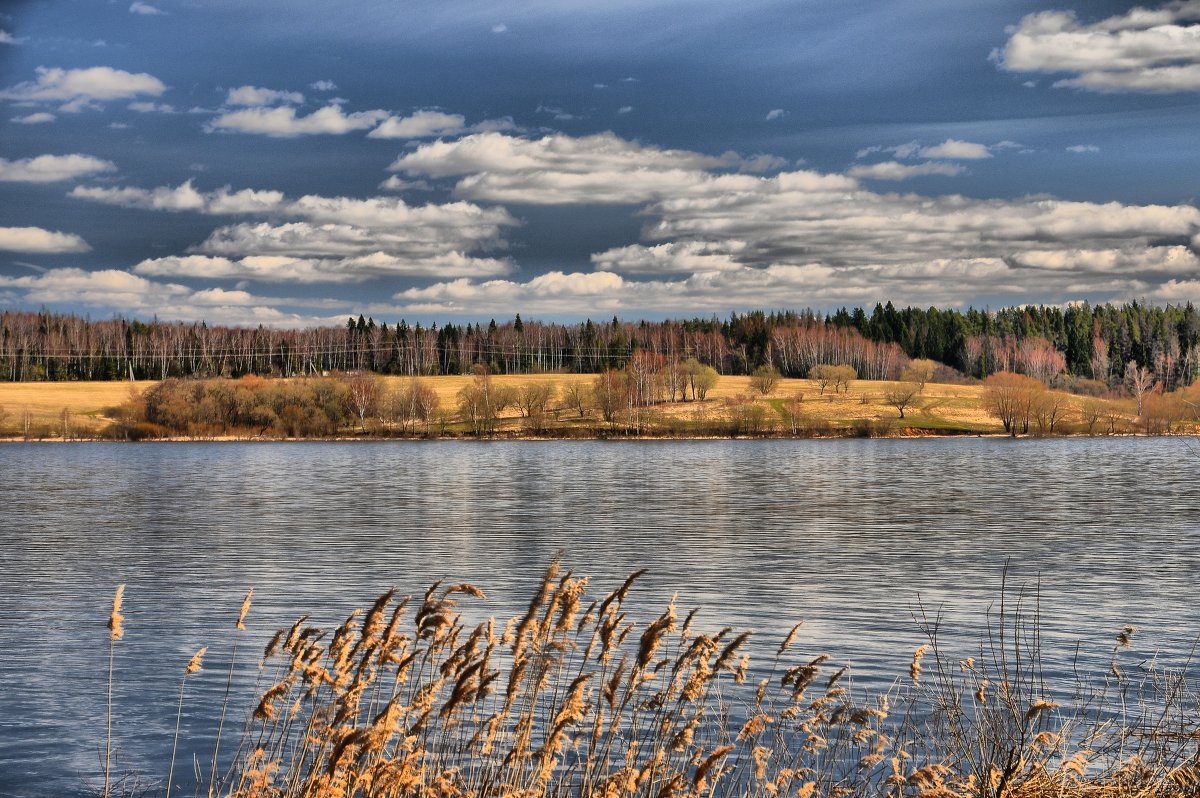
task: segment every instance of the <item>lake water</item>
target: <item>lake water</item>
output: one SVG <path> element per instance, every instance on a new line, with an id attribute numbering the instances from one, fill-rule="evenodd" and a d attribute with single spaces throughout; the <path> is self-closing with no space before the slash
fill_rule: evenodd
<path id="1" fill-rule="evenodd" d="M 307 612 L 330 627 L 392 585 L 415 594 L 437 579 L 473 581 L 489 594 L 472 612 L 506 617 L 524 607 L 548 562 L 557 554 L 602 595 L 638 567 L 650 570 L 633 595 L 647 614 L 659 611 L 676 591 L 682 608 L 701 606 L 700 626 L 754 628 L 757 652 L 772 650 L 796 620 L 807 620 L 798 647 L 851 665 L 857 687 L 887 686 L 924 638 L 912 617 L 919 604 L 937 613 L 947 644 L 968 656 L 984 627 L 987 608 L 999 599 L 1006 561 L 1010 588 L 1039 589 L 1048 668 L 1065 670 L 1076 650 L 1111 652 L 1113 634 L 1125 623 L 1137 624 L 1136 654 L 1180 664 L 1200 631 L 1195 591 L 1200 571 L 1200 458 L 1178 439 L 932 440 L 419 443 L 37 444 L 0 445 L 0 796 L 82 796 L 101 771 L 104 737 L 108 614 L 115 585 L 126 582 L 126 637 L 117 645 L 114 731 L 124 767 L 161 781 L 169 756 L 181 670 L 197 647 L 211 645 L 204 672 L 189 680 L 179 771 L 191 772 L 193 751 L 207 751 L 224 687 L 233 625 L 246 588 L 256 589 L 238 662 L 251 664 L 274 629 Z M 235 738 L 253 684 L 240 679 L 230 709 Z"/>

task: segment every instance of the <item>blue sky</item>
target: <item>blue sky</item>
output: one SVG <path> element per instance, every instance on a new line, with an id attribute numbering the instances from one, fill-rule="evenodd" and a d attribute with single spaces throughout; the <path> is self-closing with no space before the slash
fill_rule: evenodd
<path id="1" fill-rule="evenodd" d="M 948 306 L 1144 299 L 1153 302 L 1200 301 L 1200 151 L 1200 0 L 1148 4 L 1009 0 L 803 0 L 584 2 L 355 2 L 192 0 L 53 0 L 6 4 L 0 20 L 0 306 L 227 323 L 308 326 L 363 313 L 381 320 L 461 321 L 491 318 L 674 317 L 764 309 L 895 303 Z"/>

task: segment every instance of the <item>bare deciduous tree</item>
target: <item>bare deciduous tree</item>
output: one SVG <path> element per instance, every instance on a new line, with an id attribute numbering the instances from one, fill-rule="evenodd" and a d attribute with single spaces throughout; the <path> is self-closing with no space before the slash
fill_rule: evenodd
<path id="1" fill-rule="evenodd" d="M 764 396 L 769 395 L 777 385 L 781 376 L 778 370 L 772 364 L 764 364 L 755 369 L 752 373 L 750 379 L 750 386 Z"/>
<path id="2" fill-rule="evenodd" d="M 912 404 L 921 390 L 921 385 L 914 381 L 903 381 L 892 384 L 884 390 L 884 398 L 887 403 L 897 408 L 901 419 L 905 419 L 905 409 Z"/>
<path id="3" fill-rule="evenodd" d="M 1130 361 L 1126 366 L 1124 376 L 1124 382 L 1130 393 L 1134 398 L 1136 404 L 1137 416 L 1141 416 L 1143 412 L 1144 400 L 1146 393 L 1153 389 L 1155 384 L 1153 372 L 1146 368 L 1139 366 L 1136 361 Z"/>
<path id="4" fill-rule="evenodd" d="M 901 381 L 915 383 L 918 388 L 918 392 L 923 391 L 926 384 L 933 379 L 937 366 L 935 361 L 927 359 L 915 359 L 901 370 Z"/>

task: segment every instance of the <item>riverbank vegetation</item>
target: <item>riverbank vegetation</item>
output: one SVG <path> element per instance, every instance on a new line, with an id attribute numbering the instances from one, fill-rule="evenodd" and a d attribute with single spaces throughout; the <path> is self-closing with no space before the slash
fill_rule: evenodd
<path id="1" fill-rule="evenodd" d="M 472 584 L 434 585 L 417 600 L 386 592 L 329 633 L 305 616 L 272 636 L 257 665 L 260 693 L 244 711 L 240 742 L 222 746 L 218 729 L 212 760 L 200 757 L 191 776 L 164 765 L 161 774 L 116 779 L 105 754 L 103 798 L 120 795 L 123 783 L 140 789 L 244 798 L 386 796 L 421 798 L 561 798 L 838 797 L 945 798 L 1113 798 L 1194 796 L 1200 783 L 1196 736 L 1200 723 L 1195 678 L 1142 655 L 1134 626 L 1108 632 L 1102 654 L 1076 666 L 1073 679 L 1044 670 L 1036 597 L 1003 591 L 984 640 L 971 651 L 950 651 L 940 643 L 937 621 L 923 618 L 908 640 L 909 665 L 886 692 L 858 690 L 847 667 L 807 646 L 802 622 L 782 639 L 758 642 L 749 631 L 702 629 L 695 612 L 673 602 L 660 612 L 639 606 L 635 598 L 639 571 L 606 595 L 593 595 L 588 580 L 550 566 L 523 614 L 468 624 L 464 607 L 477 617 L 485 593 Z M 189 680 L 233 678 L 204 672 L 201 648 L 181 669 L 178 707 L 162 707 L 176 719 L 189 710 Z M 121 644 L 124 595 L 119 587 L 109 623 L 108 650 Z M 243 630 L 250 607 L 249 594 L 237 615 L 231 636 Z M 120 738 L 110 707 L 106 752 Z M 215 748 L 235 753 L 220 760 Z M 771 653 L 755 661 L 749 651 Z"/>
<path id="2" fill-rule="evenodd" d="M 608 369 L 598 374 L 493 375 L 480 366 L 471 375 L 450 377 L 388 377 L 367 373 L 276 379 L 257 377 L 129 383 L 0 383 L 0 438 L 35 440 L 112 439 L 118 440 L 177 439 L 430 438 L 808 437 L 997 434 L 1045 436 L 1195 433 L 1200 425 L 1200 385 L 1166 392 L 1145 370 L 1130 369 L 1128 379 L 1114 389 L 1095 381 L 1076 381 L 1069 390 L 1051 387 L 1027 375 L 1003 372 L 978 381 L 937 382 L 945 367 L 930 360 L 910 360 L 893 381 L 861 380 L 849 364 L 817 364 L 806 379 L 786 378 L 767 365 L 748 376 L 723 376 L 695 359 L 671 361 L 639 352 L 620 370 Z"/>

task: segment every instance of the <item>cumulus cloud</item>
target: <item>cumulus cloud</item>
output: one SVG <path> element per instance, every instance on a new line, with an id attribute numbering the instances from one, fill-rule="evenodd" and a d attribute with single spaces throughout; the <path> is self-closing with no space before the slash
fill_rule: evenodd
<path id="1" fill-rule="evenodd" d="M 1066 147 L 1067 151 L 1079 154 L 1094 153 L 1099 152 L 1100 148 L 1094 145 L 1086 145 L 1080 144 Z"/>
<path id="2" fill-rule="evenodd" d="M 448 114 L 436 111 L 423 110 L 406 117 L 391 116 L 368 134 L 368 138 L 393 139 L 412 139 L 452 135 L 462 132 L 465 126 L 465 118 L 458 114 Z"/>
<path id="3" fill-rule="evenodd" d="M 621 106 L 617 111 L 618 114 L 622 115 L 630 113 L 634 110 L 633 106 Z"/>
<path id="4" fill-rule="evenodd" d="M 506 261 L 488 258 L 475 258 L 453 252 L 418 258 L 403 257 L 379 251 L 368 254 L 344 258 L 306 258 L 287 255 L 250 255 L 238 258 L 198 255 L 173 256 L 144 260 L 133 267 L 136 273 L 154 276 L 184 278 L 251 280 L 261 282 L 317 283 L 359 282 L 376 277 L 453 277 L 461 275 L 483 277 L 507 274 L 512 266 Z"/>
<path id="5" fill-rule="evenodd" d="M 304 102 L 304 95 L 298 92 L 275 90 L 247 85 L 241 87 L 230 89 L 225 100 L 225 105 L 238 106 L 267 106 L 282 103 L 299 104 Z"/>
<path id="6" fill-rule="evenodd" d="M 116 167 L 112 162 L 81 154 L 59 155 L 43 155 L 32 158 L 10 161 L 0 157 L 0 182 L 16 182 L 39 183 L 58 182 L 101 173 L 115 171 Z"/>
<path id="7" fill-rule="evenodd" d="M 138 0 L 134 1 L 129 8 L 129 12 L 134 14 L 151 16 L 156 15 L 164 15 L 167 13 L 156 7 Z"/>
<path id="8" fill-rule="evenodd" d="M 15 38 L 7 31 L 0 29 L 0 44 L 16 44 L 17 42 Z"/>
<path id="9" fill-rule="evenodd" d="M 939 159 L 962 159 L 969 160 L 984 159 L 993 157 L 987 145 L 953 139 L 948 139 L 940 144 L 934 146 L 922 148 L 918 153 L 921 157 Z"/>
<path id="10" fill-rule="evenodd" d="M 332 80 L 318 80 L 309 85 L 314 91 L 328 92 L 336 90 L 337 86 Z"/>
<path id="11" fill-rule="evenodd" d="M 306 135 L 339 135 L 358 130 L 374 127 L 389 116 L 385 110 L 371 110 L 346 114 L 338 104 L 324 107 L 306 116 L 298 117 L 295 108 L 290 106 L 272 107 L 254 107 L 225 113 L 210 122 L 206 128 L 209 132 L 218 131 L 257 134 L 280 138 L 291 138 Z"/>
<path id="12" fill-rule="evenodd" d="M 624 140 L 610 133 L 581 137 L 554 134 L 535 140 L 493 133 L 480 133 L 449 142 L 441 141 L 425 144 L 397 159 L 388 169 L 412 176 L 441 177 L 462 176 L 455 189 L 457 194 L 472 199 L 533 204 L 608 203 L 636 203 L 660 197 L 705 178 L 703 169 L 726 167 L 726 160 L 680 150 L 665 150 Z"/>
<path id="13" fill-rule="evenodd" d="M 508 29 L 507 25 L 503 23 L 492 25 L 491 29 L 492 33 L 497 34 L 501 34 L 506 33 Z"/>
<path id="14" fill-rule="evenodd" d="M 80 253 L 91 251 L 89 245 L 77 235 L 47 230 L 37 227 L 0 227 L 0 250 L 7 251 L 47 254 Z"/>
<path id="15" fill-rule="evenodd" d="M 24 304 L 81 304 L 102 308 L 120 308 L 135 315 L 172 320 L 244 325 L 248 324 L 278 327 L 297 327 L 336 323 L 344 319 L 345 303 L 324 299 L 306 299 L 256 296 L 245 291 L 214 288 L 195 290 L 181 284 L 155 281 L 123 270 L 111 269 L 89 271 L 77 268 L 61 268 L 26 277 L 0 277 L 0 288 L 13 289 Z M 280 310 L 280 305 L 313 308 L 338 308 L 341 312 L 334 315 L 313 316 Z"/>
<path id="16" fill-rule="evenodd" d="M 743 267 L 732 257 L 745 248 L 744 242 L 727 241 L 716 247 L 703 242 L 667 243 L 653 246 L 633 245 L 608 250 L 591 256 L 591 262 L 598 271 L 618 272 L 625 274 L 646 274 L 650 275 L 735 270 Z"/>
<path id="17" fill-rule="evenodd" d="M 504 208 L 486 208 L 462 201 L 443 204 L 411 205 L 396 197 L 349 198 L 308 195 L 289 200 L 280 192 L 246 190 L 234 191 L 228 186 L 209 192 L 199 191 L 190 180 L 182 185 L 145 189 L 126 187 L 76 187 L 71 197 L 131 208 L 216 215 L 267 215 L 272 221 L 240 222 L 217 228 L 187 255 L 150 259 L 137 265 L 135 272 L 157 276 L 251 279 L 268 281 L 331 282 L 359 281 L 378 276 L 430 277 L 497 276 L 513 270 L 509 260 L 472 254 L 480 250 L 506 247 L 501 231 L 518 223 Z"/>
<path id="18" fill-rule="evenodd" d="M 785 114 L 784 109 L 772 109 L 766 114 L 765 121 L 773 121 L 782 118 Z"/>
<path id="19" fill-rule="evenodd" d="M 95 67 L 80 69 L 69 69 L 38 67 L 36 80 L 19 83 L 6 89 L 0 90 L 0 99 L 22 102 L 62 102 L 61 110 L 67 112 L 79 111 L 98 103 L 120 99 L 131 99 L 142 95 L 159 96 L 166 91 L 166 85 L 148 73 L 132 73 L 108 67 Z"/>
<path id="20" fill-rule="evenodd" d="M 850 169 L 848 173 L 852 177 L 878 180 L 899 181 L 914 177 L 930 175 L 955 176 L 963 172 L 963 167 L 956 164 L 929 162 L 913 164 L 906 164 L 895 161 L 886 161 L 867 165 L 859 165 Z"/>
<path id="21" fill-rule="evenodd" d="M 1004 48 L 993 53 L 993 58 L 1002 68 L 1016 72 L 1065 73 L 1071 76 L 1059 80 L 1053 85 L 1103 92 L 1183 92 L 1200 90 L 1200 18 L 1200 2 L 1196 0 L 1175 0 L 1153 9 L 1136 7 L 1124 14 L 1085 24 L 1071 11 L 1047 11 L 1028 15 L 1010 31 L 1010 37 Z"/>
<path id="22" fill-rule="evenodd" d="M 54 114 L 46 112 L 36 112 L 25 116 L 13 118 L 11 121 L 15 123 L 28 125 L 53 123 L 57 118 Z"/>

